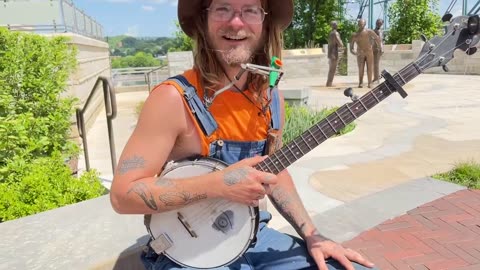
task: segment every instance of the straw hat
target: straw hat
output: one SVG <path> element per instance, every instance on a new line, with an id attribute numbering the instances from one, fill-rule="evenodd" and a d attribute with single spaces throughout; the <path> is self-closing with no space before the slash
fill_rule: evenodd
<path id="1" fill-rule="evenodd" d="M 178 16 L 181 28 L 188 36 L 192 37 L 194 29 L 193 24 L 193 17 L 199 15 L 206 6 L 202 3 L 205 0 L 178 0 Z M 270 10 L 266 11 L 268 15 L 273 17 L 273 21 L 280 25 L 281 29 L 284 30 L 288 27 L 292 20 L 293 16 L 293 0 L 268 0 Z"/>

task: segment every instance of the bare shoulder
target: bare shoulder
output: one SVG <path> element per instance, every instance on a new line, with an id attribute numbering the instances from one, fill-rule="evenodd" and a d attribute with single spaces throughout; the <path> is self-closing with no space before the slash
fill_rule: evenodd
<path id="1" fill-rule="evenodd" d="M 144 125 L 148 125 L 149 127 L 156 126 L 160 128 L 166 124 L 171 128 L 178 128 L 178 133 L 186 128 L 184 110 L 180 109 L 184 107 L 183 98 L 174 86 L 165 84 L 158 86 L 153 90 L 145 101 L 141 112 L 139 118 L 137 126 L 141 129 Z"/>

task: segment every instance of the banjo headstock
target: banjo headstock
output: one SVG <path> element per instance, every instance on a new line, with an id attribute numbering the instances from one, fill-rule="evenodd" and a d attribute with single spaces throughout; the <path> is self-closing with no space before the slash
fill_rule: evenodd
<path id="1" fill-rule="evenodd" d="M 422 39 L 425 43 L 416 61 L 418 66 L 422 72 L 427 69 L 434 67 L 442 67 L 445 69 L 447 63 L 454 58 L 454 53 L 457 49 L 464 51 L 469 55 L 474 54 L 477 50 L 477 46 L 479 42 L 480 38 L 479 15 L 475 15 L 471 16 L 459 16 L 452 19 L 445 29 L 445 34 L 442 36 L 436 36 L 429 40 L 422 36 Z"/>

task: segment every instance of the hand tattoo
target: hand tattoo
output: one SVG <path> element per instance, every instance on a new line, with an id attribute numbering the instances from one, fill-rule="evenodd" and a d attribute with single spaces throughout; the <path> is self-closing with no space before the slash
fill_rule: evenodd
<path id="1" fill-rule="evenodd" d="M 236 184 L 240 182 L 243 179 L 245 179 L 249 172 L 250 171 L 246 168 L 238 168 L 240 169 L 235 169 L 231 171 L 226 172 L 224 176 L 224 182 L 227 186 L 231 186 Z"/>
<path id="2" fill-rule="evenodd" d="M 121 175 L 122 175 L 132 170 L 145 167 L 145 159 L 142 157 L 137 156 L 133 156 L 133 158 L 129 159 L 122 160 L 119 166 L 118 170 Z"/>
<path id="3" fill-rule="evenodd" d="M 157 204 L 156 203 L 151 193 L 148 189 L 147 185 L 144 183 L 139 182 L 134 185 L 127 193 L 128 194 L 133 191 L 134 192 L 140 197 L 142 198 L 145 203 L 150 209 L 154 210 L 158 210 Z"/>

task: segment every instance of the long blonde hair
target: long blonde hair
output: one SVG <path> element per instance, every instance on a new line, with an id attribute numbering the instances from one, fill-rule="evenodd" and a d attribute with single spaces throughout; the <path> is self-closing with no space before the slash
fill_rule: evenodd
<path id="1" fill-rule="evenodd" d="M 205 89 L 215 90 L 221 83 L 221 79 L 224 74 L 222 67 L 214 51 L 210 49 L 207 33 L 207 15 L 204 11 L 200 16 L 196 16 L 194 24 L 195 25 L 194 34 L 192 38 L 194 42 L 193 55 L 194 53 L 194 68 L 200 73 Z M 270 59 L 274 56 L 281 58 L 281 53 L 283 45 L 283 41 L 282 32 L 279 26 L 275 24 L 269 11 L 269 0 L 261 0 L 262 6 L 268 14 L 263 23 L 263 33 L 262 38 L 263 46 L 260 46 L 253 54 L 252 64 L 270 66 Z M 256 91 L 262 91 L 266 86 L 267 81 L 264 76 L 248 73 L 247 85 L 253 85 Z M 209 6 L 212 0 L 204 1 L 203 11 Z"/>

